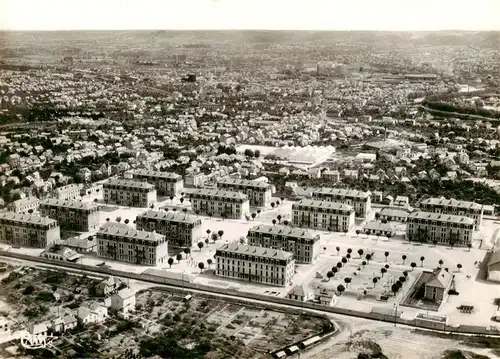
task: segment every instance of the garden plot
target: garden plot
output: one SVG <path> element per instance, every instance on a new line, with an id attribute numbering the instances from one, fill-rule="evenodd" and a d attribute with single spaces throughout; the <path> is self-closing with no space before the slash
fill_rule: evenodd
<path id="1" fill-rule="evenodd" d="M 221 310 L 217 312 L 213 313 L 207 318 L 207 322 L 213 324 L 220 326 L 222 326 L 225 324 L 230 322 L 234 316 L 244 308 L 243 306 L 236 305 L 232 304 L 228 304 Z"/>

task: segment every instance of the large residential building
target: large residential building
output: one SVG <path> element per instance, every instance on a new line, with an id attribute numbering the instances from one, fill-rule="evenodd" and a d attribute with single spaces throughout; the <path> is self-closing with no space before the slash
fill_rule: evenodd
<path id="1" fill-rule="evenodd" d="M 420 202 L 420 209 L 423 211 L 438 213 L 448 214 L 460 216 L 465 216 L 470 218 L 474 220 L 475 230 L 478 230 L 482 222 L 483 214 L 483 206 L 474 202 L 462 201 L 457 200 L 453 199 L 446 199 L 443 197 L 439 198 L 431 198 L 424 200 Z"/>
<path id="2" fill-rule="evenodd" d="M 331 231 L 344 232 L 350 231 L 353 227 L 355 223 L 355 213 L 353 207 L 347 204 L 328 201 L 324 201 L 307 199 L 302 199 L 292 205 L 292 222 L 295 226 L 316 229 L 322 229 Z"/>
<path id="3" fill-rule="evenodd" d="M 202 187 L 205 183 L 207 179 L 206 175 L 202 173 L 190 173 L 185 175 L 184 179 L 184 183 L 185 187 Z"/>
<path id="4" fill-rule="evenodd" d="M 346 204 L 353 207 L 356 217 L 367 218 L 367 217 L 371 210 L 371 193 L 356 190 L 332 188 L 323 187 L 312 191 L 312 199 L 318 200 L 336 202 Z"/>
<path id="5" fill-rule="evenodd" d="M 406 236 L 410 240 L 425 242 L 435 242 L 443 244 L 464 245 L 471 243 L 474 229 L 474 220 L 464 216 L 451 215 L 445 214 L 419 211 L 415 211 L 409 214 L 407 221 Z"/>
<path id="6" fill-rule="evenodd" d="M 217 187 L 223 189 L 231 191 L 241 192 L 247 195 L 249 200 L 250 206 L 261 207 L 266 207 L 270 206 L 272 199 L 272 186 L 268 183 L 260 181 L 256 181 L 241 179 L 232 178 L 227 177 L 218 180 Z"/>
<path id="7" fill-rule="evenodd" d="M 290 285 L 295 269 L 295 261 L 292 253 L 286 252 L 281 250 L 238 244 L 240 243 L 228 243 L 217 249 L 215 256 L 216 264 L 216 275 L 223 277 L 243 280 L 251 282 L 280 286 L 286 286 Z"/>
<path id="8" fill-rule="evenodd" d="M 282 250 L 293 253 L 296 263 L 313 263 L 319 254 L 320 250 L 319 235 L 314 235 L 307 230 L 303 229 L 268 225 L 259 225 L 250 229 L 247 235 L 249 245 Z"/>
<path id="9" fill-rule="evenodd" d="M 80 199 L 81 197 L 80 190 L 80 186 L 76 184 L 69 184 L 55 189 L 53 197 L 62 200 L 73 200 Z"/>
<path id="10" fill-rule="evenodd" d="M 207 189 L 196 189 L 190 190 L 185 194 L 190 200 L 193 212 L 211 216 L 218 216 L 233 219 L 240 219 L 249 214 L 250 210 L 249 201 L 247 196 L 239 192 L 236 192 L 219 189 Z"/>
<path id="11" fill-rule="evenodd" d="M 30 197 L 23 198 L 15 201 L 10 204 L 9 203 L 8 209 L 13 212 L 18 213 L 24 214 L 36 212 L 38 211 L 39 204 L 39 200 L 37 197 L 33 196 L 28 196 Z"/>
<path id="12" fill-rule="evenodd" d="M 50 218 L 27 214 L 22 214 L 10 212 L 0 213 L 0 242 L 16 246 L 40 248 L 44 248 L 57 242 L 60 238 L 60 229 L 56 220 Z"/>
<path id="13" fill-rule="evenodd" d="M 197 243 L 201 238 L 203 236 L 201 224 L 202 224 L 201 219 L 195 217 L 184 213 L 176 212 L 168 212 L 148 210 L 136 217 L 136 228 L 140 230 L 151 231 L 151 232 L 155 231 L 165 236 L 167 241 L 172 245 L 183 247 L 190 247 Z"/>
<path id="14" fill-rule="evenodd" d="M 156 201 L 156 196 L 157 194 L 154 185 L 148 183 L 135 180 L 125 179 L 111 179 L 103 185 L 104 193 L 104 199 L 105 203 L 111 204 L 126 205 L 136 207 L 148 207 Z"/>
<path id="15" fill-rule="evenodd" d="M 166 265 L 168 258 L 168 242 L 163 235 L 157 233 L 138 230 L 132 228 L 125 224 L 108 222 L 97 232 L 98 250 L 98 256 L 102 258 L 143 265 L 148 265 L 153 266 L 165 263 Z"/>
<path id="16" fill-rule="evenodd" d="M 56 219 L 62 228 L 70 228 L 74 230 L 86 232 L 95 230 L 99 228 L 99 207 L 95 204 L 91 202 L 84 202 L 68 200 L 60 200 L 53 198 L 49 199 L 41 200 L 39 208 L 41 215 Z"/>
<path id="17" fill-rule="evenodd" d="M 164 172 L 160 171 L 140 170 L 136 170 L 132 172 L 133 179 L 145 181 L 149 183 L 154 185 L 158 195 L 167 196 L 171 196 L 176 197 L 181 195 L 184 186 L 182 176 L 174 173 Z"/>

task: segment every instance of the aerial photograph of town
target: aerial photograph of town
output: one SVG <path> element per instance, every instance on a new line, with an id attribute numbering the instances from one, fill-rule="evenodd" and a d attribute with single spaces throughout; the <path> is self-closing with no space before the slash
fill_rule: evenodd
<path id="1" fill-rule="evenodd" d="M 242 25 L 245 30 L 218 23 L 206 31 L 154 23 L 169 9 L 146 7 L 157 0 L 124 1 L 99 10 L 84 10 L 98 2 L 75 0 L 72 9 L 58 1 L 6 0 L 0 4 L 0 164 L 0 358 L 217 359 L 500 359 L 500 31 L 396 29 L 337 31 L 294 30 L 293 25 L 266 31 L 264 25 Z M 193 12 L 211 17 L 229 1 L 192 0 L 205 6 Z M 137 27 L 124 22 L 100 26 L 116 8 L 116 17 L 141 18 Z M 322 1 L 298 1 L 310 16 Z M 176 17 L 189 18 L 188 8 Z M 95 11 L 96 19 L 84 21 Z"/>

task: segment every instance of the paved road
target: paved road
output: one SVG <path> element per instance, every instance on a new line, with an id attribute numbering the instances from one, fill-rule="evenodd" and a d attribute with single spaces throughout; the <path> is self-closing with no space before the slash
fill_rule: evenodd
<path id="1" fill-rule="evenodd" d="M 129 282 L 133 288 L 138 290 L 151 288 L 168 289 L 177 291 L 181 290 L 187 292 L 222 298 L 235 301 L 242 302 L 252 303 L 269 308 L 286 309 L 305 312 L 313 314 L 324 315 L 328 316 L 338 329 L 339 325 L 334 318 L 348 323 L 353 317 L 371 322 L 378 322 L 382 320 L 359 317 L 353 313 L 349 315 L 345 314 L 329 312 L 320 308 L 316 309 L 304 308 L 300 302 L 287 304 L 272 302 L 245 297 L 237 295 L 232 295 L 219 292 L 219 288 L 215 287 L 209 292 L 205 290 L 201 290 L 190 288 L 185 288 L 179 285 L 170 285 L 140 280 L 133 278 L 129 278 L 125 275 L 118 278 Z M 58 264 L 47 264 L 36 261 L 37 257 L 31 260 L 12 258 L 5 255 L 0 255 L 0 261 L 17 265 L 25 265 L 33 267 L 59 269 L 76 274 L 84 274 L 95 277 L 101 277 L 106 276 L 101 273 L 75 269 L 64 265 L 64 263 Z M 407 325 L 398 323 L 399 327 L 410 328 L 414 329 L 416 326 Z M 433 330 L 426 328 L 418 327 L 424 330 L 435 331 L 440 332 L 437 330 Z M 469 335 L 465 333 L 456 333 L 459 335 Z M 494 334 L 485 336 L 499 337 Z"/>
<path id="2" fill-rule="evenodd" d="M 235 295 L 229 295 L 221 293 L 207 293 L 206 291 L 193 289 L 187 289 L 172 285 L 152 283 L 124 277 L 118 277 L 125 282 L 129 281 L 132 288 L 142 287 L 139 289 L 144 289 L 157 288 L 165 290 L 167 289 L 179 291 L 179 290 L 188 292 L 229 299 L 244 302 L 252 303 L 267 307 L 271 307 L 291 309 L 298 311 L 331 316 L 331 313 L 326 313 L 320 310 L 315 310 L 301 307 L 300 304 L 294 305 L 288 305 L 277 303 L 271 303 L 266 301 L 240 297 Z M 12 258 L 4 256 L 0 256 L 0 261 L 3 262 L 14 265 L 24 265 L 37 268 L 45 269 L 50 268 L 57 269 L 61 269 L 68 273 L 71 273 L 77 275 L 84 275 L 97 278 L 103 278 L 107 277 L 106 275 L 83 270 L 78 270 L 73 268 L 69 268 L 62 265 L 48 264 Z M 347 315 L 345 318 L 349 318 Z"/>

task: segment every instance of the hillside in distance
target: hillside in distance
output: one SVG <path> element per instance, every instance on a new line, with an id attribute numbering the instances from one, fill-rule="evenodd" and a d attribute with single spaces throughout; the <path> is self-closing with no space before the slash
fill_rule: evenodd
<path id="1" fill-rule="evenodd" d="M 468 45 L 491 48 L 500 48 L 500 32 L 477 32 L 455 31 L 423 32 L 345 31 L 278 31 L 256 30 L 224 30 L 204 31 L 146 30 L 142 31 L 68 31 L 32 32 L 0 32 L 0 43 L 1 47 L 20 46 L 29 46 L 41 42 L 45 45 L 78 42 L 101 42 L 122 43 L 126 46 L 137 44 L 143 44 L 148 41 L 157 42 L 172 45 L 182 45 L 197 44 L 214 45 L 226 43 L 239 44 L 243 43 L 249 45 L 255 44 L 296 45 L 312 43 L 326 45 L 343 42 L 384 44 L 389 43 L 397 44 L 403 42 L 418 45 L 460 45 L 464 46 Z"/>

